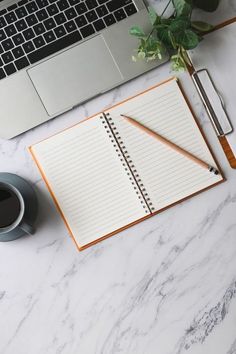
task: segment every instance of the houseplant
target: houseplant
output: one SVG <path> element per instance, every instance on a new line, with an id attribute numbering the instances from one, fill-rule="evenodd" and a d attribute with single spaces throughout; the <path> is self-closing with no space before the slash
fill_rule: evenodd
<path id="1" fill-rule="evenodd" d="M 187 50 L 195 48 L 202 39 L 203 34 L 211 30 L 213 26 L 205 22 L 192 20 L 192 14 L 195 8 L 199 8 L 206 11 L 215 11 L 219 4 L 219 0 L 170 0 L 160 16 L 150 6 L 149 11 L 149 16 L 152 26 L 150 33 L 146 33 L 138 26 L 133 26 L 130 30 L 130 34 L 138 37 L 140 42 L 137 51 L 137 55 L 133 56 L 133 60 L 141 59 L 149 61 L 152 60 L 160 60 L 167 50 L 170 54 L 171 64 L 173 71 L 182 71 L 186 69 L 186 65 L 190 63 L 187 54 Z M 165 13 L 169 6 L 173 6 L 173 14 L 169 17 L 165 17 Z"/>

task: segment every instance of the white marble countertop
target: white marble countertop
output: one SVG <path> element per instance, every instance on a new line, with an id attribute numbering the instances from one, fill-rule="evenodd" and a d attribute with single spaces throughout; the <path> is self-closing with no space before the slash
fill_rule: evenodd
<path id="1" fill-rule="evenodd" d="M 11 243 L 0 243 L 0 354 L 191 354 L 236 354 L 236 172 L 230 168 L 197 95 L 187 74 L 179 76 L 181 81 L 227 178 L 226 182 L 121 233 L 82 252 L 78 252 L 57 212 L 42 180 L 27 151 L 29 145 L 100 110 L 105 106 L 144 89 L 172 75 L 167 64 L 70 112 L 23 135 L 10 141 L 0 141 L 0 170 L 16 173 L 31 181 L 36 187 L 40 205 L 40 211 L 37 225 L 38 231 L 34 236 L 22 238 Z M 218 12 L 207 16 L 209 21 L 217 23 L 236 15 L 236 0 L 222 0 Z M 153 1 L 158 9 L 163 7 L 166 1 Z"/>

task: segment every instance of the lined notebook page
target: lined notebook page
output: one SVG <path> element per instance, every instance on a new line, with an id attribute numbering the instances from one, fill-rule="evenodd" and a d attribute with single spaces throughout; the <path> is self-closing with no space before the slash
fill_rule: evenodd
<path id="1" fill-rule="evenodd" d="M 101 119 L 97 116 L 37 144 L 31 147 L 31 151 L 37 160 L 41 169 L 44 174 L 79 247 L 83 246 L 118 229 L 143 217 L 147 213 L 125 169 L 121 162 Z"/>
<path id="2" fill-rule="evenodd" d="M 135 127 L 131 125 L 119 115 L 124 114 L 130 116 L 174 143 L 185 149 L 209 164 L 216 166 L 213 158 L 204 140 L 187 104 L 175 79 L 165 83 L 122 104 L 107 111 L 115 124 L 137 171 L 148 194 L 151 200 L 153 211 L 159 210 L 215 183 L 223 179 L 220 175 L 216 176 L 210 173 L 190 160 L 169 148 Z"/>

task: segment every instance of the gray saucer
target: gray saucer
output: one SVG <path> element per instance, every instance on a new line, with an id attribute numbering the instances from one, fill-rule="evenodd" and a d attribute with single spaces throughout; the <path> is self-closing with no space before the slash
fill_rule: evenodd
<path id="1" fill-rule="evenodd" d="M 33 188 L 27 181 L 20 177 L 14 174 L 8 173 L 0 173 L 0 182 L 13 185 L 14 187 L 18 189 L 22 196 L 24 200 L 25 204 L 25 210 L 24 217 L 25 221 L 29 223 L 30 225 L 34 225 L 36 220 L 38 209 L 38 203 L 35 190 Z M 0 234 L 0 242 L 11 241 L 21 237 L 26 234 L 21 228 L 17 228 L 7 233 Z"/>

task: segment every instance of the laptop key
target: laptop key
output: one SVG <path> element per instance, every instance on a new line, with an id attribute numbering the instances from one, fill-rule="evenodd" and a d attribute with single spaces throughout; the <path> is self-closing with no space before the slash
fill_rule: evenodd
<path id="1" fill-rule="evenodd" d="M 10 5 L 7 9 L 9 12 L 17 8 L 17 4 L 14 4 Z"/>
<path id="2" fill-rule="evenodd" d="M 28 25 L 28 26 L 32 26 L 36 24 L 38 21 L 35 15 L 33 14 L 30 15 L 25 18 L 25 19 Z"/>
<path id="3" fill-rule="evenodd" d="M 4 15 L 7 11 L 6 9 L 2 9 L 0 12 L 0 16 Z"/>
<path id="4" fill-rule="evenodd" d="M 116 10 L 130 3 L 132 3 L 132 0 L 114 0 L 107 2 L 107 6 L 109 11 L 111 12 Z"/>
<path id="5" fill-rule="evenodd" d="M 32 41 L 28 41 L 27 43 L 23 44 L 23 47 L 26 53 L 30 53 L 31 52 L 35 49 L 34 45 Z"/>
<path id="6" fill-rule="evenodd" d="M 1 44 L 0 45 L 0 53 L 1 55 L 4 51 Z"/>
<path id="7" fill-rule="evenodd" d="M 49 4 L 47 0 L 36 0 L 36 2 L 39 8 L 43 8 L 47 6 Z"/>
<path id="8" fill-rule="evenodd" d="M 85 14 L 85 15 L 89 23 L 90 21 L 90 23 L 98 19 L 96 12 L 93 10 L 90 11 Z"/>
<path id="9" fill-rule="evenodd" d="M 1 68 L 4 64 L 1 58 L 0 59 L 0 66 Z"/>
<path id="10" fill-rule="evenodd" d="M 79 0 L 69 0 L 69 4 L 72 6 L 73 6 L 79 3 L 81 1 Z"/>
<path id="11" fill-rule="evenodd" d="M 96 7 L 96 11 L 99 17 L 102 17 L 108 14 L 108 11 L 105 5 L 103 5 L 101 6 L 97 8 Z"/>
<path id="12" fill-rule="evenodd" d="M 120 21 L 126 18 L 127 17 L 123 9 L 120 9 L 116 11 L 115 10 L 114 15 L 117 21 Z"/>
<path id="13" fill-rule="evenodd" d="M 18 2 L 18 6 L 21 6 L 26 4 L 27 2 L 28 4 L 28 0 L 22 0 Z"/>
<path id="14" fill-rule="evenodd" d="M 43 24 L 41 23 L 37 23 L 39 24 L 36 24 L 33 28 L 37 36 L 38 35 L 39 35 L 45 32 L 46 30 Z"/>
<path id="15" fill-rule="evenodd" d="M 17 59 L 24 55 L 24 54 L 23 50 L 21 46 L 19 46 L 15 48 L 12 50 L 13 56 L 14 54 L 15 59 Z"/>
<path id="16" fill-rule="evenodd" d="M 52 28 L 56 27 L 56 24 L 53 18 L 50 18 L 46 20 L 45 19 L 44 24 L 47 30 L 54 29 Z"/>
<path id="17" fill-rule="evenodd" d="M 26 8 L 29 14 L 30 14 L 38 10 L 38 8 L 37 4 L 33 1 L 31 2 L 27 4 L 26 3 Z"/>
<path id="18" fill-rule="evenodd" d="M 111 14 L 110 14 L 106 16 L 105 15 L 104 20 L 107 26 L 109 26 L 115 23 L 116 22 L 115 17 Z"/>
<path id="19" fill-rule="evenodd" d="M 27 14 L 27 12 L 24 6 L 23 6 L 21 7 L 20 7 L 15 10 L 16 16 L 17 14 L 18 19 L 20 19 L 26 16 Z"/>
<path id="20" fill-rule="evenodd" d="M 15 61 L 15 64 L 17 69 L 20 70 L 30 65 L 30 64 L 27 58 L 25 57 L 23 57 Z"/>
<path id="21" fill-rule="evenodd" d="M 6 14 L 5 17 L 6 20 L 8 24 L 15 22 L 17 20 L 16 16 L 14 12 L 10 12 Z"/>
<path id="22" fill-rule="evenodd" d="M 9 52 L 11 51 L 7 52 L 3 54 L 2 53 L 2 58 L 5 64 L 7 64 L 14 60 L 14 59 L 11 52 Z"/>
<path id="23" fill-rule="evenodd" d="M 1 67 L 0 69 L 0 80 L 6 77 L 6 75 L 3 69 Z"/>
<path id="24" fill-rule="evenodd" d="M 24 43 L 25 40 L 24 39 L 21 33 L 19 33 L 17 34 L 12 37 L 13 41 L 15 44 L 17 46 L 23 43 Z"/>
<path id="25" fill-rule="evenodd" d="M 98 20 L 93 23 L 93 24 L 96 30 L 96 31 L 100 31 L 106 27 L 103 20 L 101 19 Z"/>
<path id="26" fill-rule="evenodd" d="M 137 12 L 137 10 L 134 4 L 131 4 L 129 5 L 124 8 L 127 15 L 130 16 L 135 13 Z"/>
<path id="27" fill-rule="evenodd" d="M 95 31 L 92 25 L 90 24 L 86 26 L 81 28 L 80 30 L 83 37 L 84 38 L 85 38 L 95 33 Z"/>
<path id="28" fill-rule="evenodd" d="M 84 15 L 77 17 L 75 20 L 76 23 L 79 28 L 85 26 L 87 23 L 87 21 Z"/>
<path id="29" fill-rule="evenodd" d="M 36 37 L 33 41 L 36 48 L 39 48 L 46 44 L 42 36 L 37 36 L 39 37 Z"/>
<path id="30" fill-rule="evenodd" d="M 38 11 L 37 10 L 36 15 L 37 17 L 40 22 L 48 18 L 49 17 L 47 11 L 44 9 L 42 9 Z"/>
<path id="31" fill-rule="evenodd" d="M 97 0 L 99 4 L 103 4 L 111 0 Z"/>
<path id="32" fill-rule="evenodd" d="M 46 33 L 45 32 L 44 37 L 47 43 L 49 43 L 56 39 L 55 35 L 54 35 L 53 31 L 50 31 Z"/>
<path id="33" fill-rule="evenodd" d="M 5 38 L 6 40 L 6 35 L 4 31 L 2 30 L 0 30 L 0 42 L 4 40 Z"/>
<path id="34" fill-rule="evenodd" d="M 5 28 L 5 31 L 8 37 L 10 37 L 15 34 L 17 33 L 15 26 L 12 24 L 8 26 Z"/>
<path id="35" fill-rule="evenodd" d="M 74 8 L 69 8 L 71 9 L 67 9 L 65 12 L 65 14 L 68 20 L 70 20 L 76 17 L 77 15 L 77 14 Z"/>
<path id="36" fill-rule="evenodd" d="M 5 71 L 8 76 L 16 72 L 16 69 L 13 63 L 11 63 L 9 64 L 4 67 Z"/>
<path id="37" fill-rule="evenodd" d="M 28 30 L 27 28 L 24 32 L 23 30 L 23 35 L 25 39 L 25 40 L 29 40 L 35 37 L 35 35 L 32 29 L 30 27 Z"/>
<path id="38" fill-rule="evenodd" d="M 65 24 L 65 27 L 68 33 L 70 33 L 76 30 L 76 26 L 73 20 L 70 21 Z"/>
<path id="39" fill-rule="evenodd" d="M 6 26 L 6 22 L 4 18 L 2 17 L 0 17 L 0 28 L 2 28 Z"/>
<path id="40" fill-rule="evenodd" d="M 62 23 L 66 22 L 66 18 L 63 13 L 58 13 L 60 14 L 57 14 L 54 18 L 57 24 L 57 25 L 64 24 Z"/>
<path id="41" fill-rule="evenodd" d="M 79 42 L 82 38 L 77 30 L 75 32 L 68 34 L 68 35 L 61 38 L 56 41 L 49 44 L 33 52 L 28 55 L 28 58 L 31 64 L 33 64 L 49 56 L 50 55 L 54 54 L 59 51 L 75 43 Z"/>
<path id="42" fill-rule="evenodd" d="M 2 45 L 5 51 L 7 51 L 13 48 L 14 46 L 14 45 L 11 39 L 9 38 L 7 39 L 2 42 Z"/>
<path id="43" fill-rule="evenodd" d="M 94 8 L 98 6 L 98 4 L 96 0 L 87 0 L 85 1 L 87 6 L 89 10 Z"/>
<path id="44" fill-rule="evenodd" d="M 59 38 L 63 36 L 66 35 L 66 32 L 62 24 L 61 26 L 57 27 L 54 31 L 58 39 Z"/>
<path id="45" fill-rule="evenodd" d="M 22 19 L 18 21 L 15 23 L 15 25 L 18 31 L 22 31 L 26 29 L 28 27 L 24 19 Z"/>
<path id="46" fill-rule="evenodd" d="M 56 15 L 59 11 L 59 10 L 56 4 L 53 4 L 49 6 L 48 5 L 47 10 L 50 16 L 52 16 Z"/>
<path id="47" fill-rule="evenodd" d="M 82 15 L 83 13 L 87 11 L 87 8 L 85 4 L 83 3 L 76 5 L 75 8 L 78 14 L 78 15 Z"/>
<path id="48" fill-rule="evenodd" d="M 70 5 L 69 4 L 66 0 L 59 0 L 57 3 L 58 6 L 61 11 L 63 11 L 69 8 Z"/>

